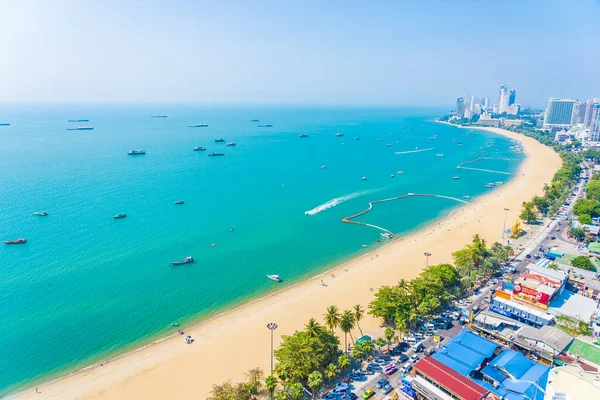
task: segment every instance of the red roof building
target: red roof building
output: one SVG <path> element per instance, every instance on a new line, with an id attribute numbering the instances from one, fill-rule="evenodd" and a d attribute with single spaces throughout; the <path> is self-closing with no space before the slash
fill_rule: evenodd
<path id="1" fill-rule="evenodd" d="M 414 379 L 412 385 L 414 390 L 425 398 L 435 400 L 446 400 L 450 399 L 461 400 L 479 400 L 484 399 L 490 391 L 438 361 L 432 357 L 425 357 L 415 364 L 413 370 Z"/>

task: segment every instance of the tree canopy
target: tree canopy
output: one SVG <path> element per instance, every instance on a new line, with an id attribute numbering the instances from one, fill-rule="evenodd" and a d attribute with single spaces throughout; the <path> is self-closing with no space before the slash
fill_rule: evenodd
<path id="1" fill-rule="evenodd" d="M 571 262 L 571 266 L 591 271 L 595 271 L 596 270 L 595 266 L 590 259 L 586 256 L 579 256 L 574 258 Z"/>

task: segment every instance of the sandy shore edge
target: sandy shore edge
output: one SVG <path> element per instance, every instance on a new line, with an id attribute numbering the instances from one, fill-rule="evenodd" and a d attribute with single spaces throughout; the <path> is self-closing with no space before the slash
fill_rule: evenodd
<path id="1" fill-rule="evenodd" d="M 448 216 L 418 231 L 304 281 L 209 318 L 185 330 L 197 340 L 193 345 L 185 345 L 178 335 L 173 335 L 114 358 L 108 364 L 91 366 L 49 383 L 39 386 L 41 394 L 36 394 L 34 389 L 29 389 L 11 397 L 20 398 L 59 398 L 96 399 L 167 398 L 176 393 L 179 398 L 204 398 L 213 384 L 230 378 L 241 379 L 246 370 L 258 366 L 269 370 L 269 338 L 266 324 L 272 321 L 277 322 L 276 344 L 282 334 L 288 334 L 301 327 L 310 317 L 321 318 L 326 306 L 334 303 L 343 309 L 361 303 L 365 309 L 373 294 L 370 289 L 386 284 L 392 284 L 401 278 L 411 278 L 417 275 L 424 264 L 423 251 L 431 251 L 430 264 L 452 261 L 449 253 L 468 242 L 474 233 L 478 233 L 490 241 L 498 240 L 501 233 L 504 207 L 509 207 L 508 220 L 514 221 L 520 210 L 521 203 L 536 194 L 541 194 L 544 183 L 549 182 L 561 163 L 559 156 L 550 148 L 522 135 L 496 128 L 467 127 L 476 130 L 484 130 L 505 136 L 520 142 L 527 157 L 510 183 L 454 211 Z M 375 328 L 378 321 L 368 317 L 360 323 L 363 331 Z M 326 282 L 326 287 L 320 285 L 321 278 Z M 543 164 L 545 168 L 535 168 Z"/>

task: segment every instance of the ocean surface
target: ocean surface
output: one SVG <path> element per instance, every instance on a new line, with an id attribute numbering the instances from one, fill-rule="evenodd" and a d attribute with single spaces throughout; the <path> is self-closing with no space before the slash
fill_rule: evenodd
<path id="1" fill-rule="evenodd" d="M 26 245 L 0 245 L 0 395 L 86 366 L 174 332 L 171 322 L 178 321 L 183 327 L 249 299 L 256 298 L 316 274 L 336 264 L 369 251 L 386 241 L 375 228 L 341 223 L 341 219 L 367 209 L 369 201 L 402 195 L 410 192 L 474 198 L 490 191 L 485 183 L 511 180 L 509 175 L 456 168 L 458 164 L 484 156 L 491 157 L 466 166 L 515 173 L 523 157 L 514 152 L 508 139 L 486 132 L 459 129 L 432 121 L 445 110 L 394 108 L 260 107 L 113 105 L 3 106 L 0 113 L 0 134 L 0 241 L 27 238 Z M 430 197 L 414 197 L 380 204 L 358 220 L 403 234 L 427 225 L 462 205 L 459 201 Z M 173 268 L 169 263 L 192 255 L 198 262 Z M 266 274 L 278 274 L 285 280 L 281 285 L 267 279 Z M 146 156 L 127 156 L 129 149 L 146 149 Z M 234 148 L 213 141 L 220 138 L 238 143 Z M 91 125 L 95 130 L 77 131 L 66 128 Z M 224 157 L 207 157 L 210 151 L 223 151 Z M 69 119 L 89 119 L 89 123 L 68 123 Z M 188 124 L 209 124 L 207 128 L 189 128 Z M 33 216 L 34 211 L 47 211 L 48 217 Z M 127 218 L 115 220 L 112 215 L 126 212 Z M 208 147 L 206 152 L 192 151 L 195 146 Z M 273 124 L 269 129 L 258 124 Z"/>

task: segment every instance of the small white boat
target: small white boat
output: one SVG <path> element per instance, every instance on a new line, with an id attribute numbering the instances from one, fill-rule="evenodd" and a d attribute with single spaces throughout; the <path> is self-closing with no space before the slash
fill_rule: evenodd
<path id="1" fill-rule="evenodd" d="M 470 196 L 466 195 L 462 197 L 465 199 L 469 199 L 472 197 Z"/>
<path id="2" fill-rule="evenodd" d="M 459 176 L 455 176 L 451 179 L 458 180 L 461 178 Z"/>
<path id="3" fill-rule="evenodd" d="M 342 137 L 345 135 L 341 132 L 337 132 L 336 135 L 338 137 Z"/>
<path id="4" fill-rule="evenodd" d="M 445 155 L 441 153 L 438 153 L 437 155 L 438 157 L 442 157 Z"/>
<path id="5" fill-rule="evenodd" d="M 368 179 L 367 178 L 363 176 L 363 177 L 360 179 L 364 181 Z"/>
<path id="6" fill-rule="evenodd" d="M 37 216 L 48 216 L 48 213 L 43 211 L 39 211 L 32 213 Z"/>
<path id="7" fill-rule="evenodd" d="M 282 282 L 281 278 L 277 275 L 267 275 L 267 277 L 271 280 L 278 282 Z"/>
<path id="8" fill-rule="evenodd" d="M 405 172 L 401 171 L 397 171 L 397 174 L 402 174 Z"/>
<path id="9" fill-rule="evenodd" d="M 362 245 L 363 248 L 367 248 L 368 246 L 365 244 Z"/>
<path id="10" fill-rule="evenodd" d="M 380 234 L 381 236 L 389 239 L 393 239 L 393 236 L 389 233 L 385 232 L 387 233 L 382 233 Z"/>
<path id="11" fill-rule="evenodd" d="M 326 169 L 327 168 L 326 165 L 322 165 L 320 168 L 322 169 Z"/>
<path id="12" fill-rule="evenodd" d="M 390 178 L 394 178 L 394 175 L 392 174 L 391 173 Z"/>

